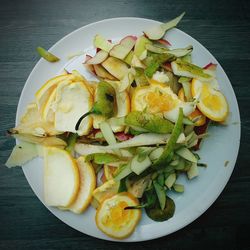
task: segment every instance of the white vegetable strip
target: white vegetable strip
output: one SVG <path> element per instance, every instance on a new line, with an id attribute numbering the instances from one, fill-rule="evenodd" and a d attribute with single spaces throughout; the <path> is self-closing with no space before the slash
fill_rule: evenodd
<path id="1" fill-rule="evenodd" d="M 106 141 L 107 141 L 109 145 L 113 145 L 116 144 L 116 139 L 114 135 L 110 125 L 106 122 L 102 122 L 100 125 L 100 128 L 103 135 Z"/>
<path id="2" fill-rule="evenodd" d="M 136 136 L 133 138 L 129 140 L 115 144 L 115 145 L 106 146 L 107 149 L 115 149 L 133 147 L 142 146 L 160 144 L 166 144 L 170 136 L 170 134 L 164 134 L 146 133 L 148 134 L 143 134 Z"/>

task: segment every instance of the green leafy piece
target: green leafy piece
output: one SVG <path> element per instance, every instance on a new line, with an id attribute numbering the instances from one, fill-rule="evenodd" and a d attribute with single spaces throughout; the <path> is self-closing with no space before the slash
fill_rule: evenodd
<path id="1" fill-rule="evenodd" d="M 195 156 L 188 148 L 184 147 L 181 148 L 177 150 L 176 151 L 175 153 L 185 159 L 191 162 L 197 163 L 198 160 L 196 156 L 195 158 Z"/>
<path id="2" fill-rule="evenodd" d="M 158 181 L 159 185 L 164 186 L 164 178 L 165 180 L 164 175 L 162 172 L 161 174 L 159 174 L 157 178 L 157 183 Z"/>
<path id="3" fill-rule="evenodd" d="M 156 61 L 152 62 L 145 70 L 145 74 L 147 77 L 152 78 L 152 77 L 157 70 L 160 66 L 160 62 Z"/>
<path id="4" fill-rule="evenodd" d="M 206 70 L 196 65 L 186 62 L 182 60 L 176 59 L 178 60 L 174 61 L 171 63 L 172 69 L 175 75 L 182 76 L 190 78 L 197 78 L 201 80 L 208 81 L 210 81 L 214 79 L 214 78 L 212 75 L 208 74 Z"/>
<path id="5" fill-rule="evenodd" d="M 161 54 L 168 54 L 172 55 L 176 57 L 183 57 L 191 53 L 193 49 L 193 45 L 192 47 L 191 45 L 185 48 L 180 49 L 176 49 L 170 50 L 166 48 L 157 46 L 151 44 L 147 44 L 146 47 L 147 50 L 154 53 Z"/>
<path id="6" fill-rule="evenodd" d="M 167 61 L 171 61 L 175 59 L 175 56 L 174 56 L 170 54 L 155 54 L 151 56 L 152 58 L 152 59 L 146 68 L 144 72 L 147 77 L 152 78 L 153 74 L 157 71 L 161 64 Z"/>
<path id="7" fill-rule="evenodd" d="M 129 65 L 131 65 L 132 59 L 134 55 L 134 51 L 132 51 L 134 50 L 130 51 L 123 61 Z"/>
<path id="8" fill-rule="evenodd" d="M 39 55 L 49 62 L 56 62 L 60 60 L 58 57 L 49 52 L 43 48 L 41 47 L 37 47 L 36 49 Z"/>
<path id="9" fill-rule="evenodd" d="M 74 149 L 74 147 L 76 143 L 77 137 L 78 139 L 78 134 L 76 133 L 70 133 L 70 134 L 67 140 L 67 145 L 65 149 L 67 151 L 70 153 L 72 153 L 72 152 Z"/>
<path id="10" fill-rule="evenodd" d="M 115 90 L 112 85 L 104 81 L 102 81 L 97 85 L 96 100 L 93 110 L 96 114 L 100 114 L 103 115 L 108 118 L 112 117 L 114 113 L 114 108 L 115 94 Z"/>
<path id="11" fill-rule="evenodd" d="M 130 174 L 132 173 L 131 166 L 130 168 L 130 163 L 126 163 L 128 164 L 124 164 L 120 165 L 114 174 L 114 179 L 116 182 L 121 180 L 126 177 Z"/>
<path id="12" fill-rule="evenodd" d="M 161 134 L 166 134 L 172 132 L 174 125 L 169 121 L 155 114 L 152 114 L 141 111 L 135 111 L 131 112 L 126 116 L 125 121 L 126 125 L 130 126 L 134 126 L 140 128 L 142 128 L 150 132 Z"/>
<path id="13" fill-rule="evenodd" d="M 132 160 L 131 161 L 131 170 L 138 175 L 139 175 L 145 170 L 149 167 L 150 167 L 152 163 L 149 158 L 146 154 L 139 154 L 135 156 L 134 156 Z"/>
<path id="14" fill-rule="evenodd" d="M 169 81 L 167 83 L 175 94 L 178 95 L 179 89 L 180 91 L 181 86 L 178 82 L 178 79 L 172 72 L 168 71 L 166 73 L 167 77 L 168 75 Z"/>
<path id="15" fill-rule="evenodd" d="M 190 168 L 187 172 L 187 175 L 189 179 L 193 179 L 193 178 L 198 176 L 199 175 L 199 171 L 197 165 L 197 163 L 192 163 L 192 164 Z"/>
<path id="16" fill-rule="evenodd" d="M 107 164 L 119 161 L 121 160 L 118 156 L 113 154 L 107 153 L 97 153 L 93 154 L 89 154 L 86 158 L 87 161 L 92 161 L 97 164 Z"/>
<path id="17" fill-rule="evenodd" d="M 126 192 L 127 190 L 126 182 L 126 178 L 124 178 L 120 180 L 119 184 L 118 193 L 122 192 Z"/>
<path id="18" fill-rule="evenodd" d="M 152 208 L 146 207 L 146 212 L 149 218 L 150 218 L 155 221 L 162 222 L 160 221 L 165 221 L 173 217 L 175 210 L 175 204 L 173 200 L 171 198 L 167 197 L 166 198 L 166 204 L 164 209 L 163 210 L 158 206 L 156 204 L 156 206 Z"/>
<path id="19" fill-rule="evenodd" d="M 185 62 L 192 63 L 192 59 L 191 54 L 188 54 L 180 58 L 181 60 Z"/>
<path id="20" fill-rule="evenodd" d="M 171 174 L 166 178 L 165 183 L 165 184 L 168 189 L 172 189 L 171 188 L 174 184 L 176 180 L 176 175 L 177 174 L 173 173 Z"/>
<path id="21" fill-rule="evenodd" d="M 135 81 L 137 86 L 143 86 L 148 85 L 148 81 L 144 73 L 144 70 L 140 68 L 136 68 L 135 70 L 136 72 L 135 77 Z"/>
<path id="22" fill-rule="evenodd" d="M 115 92 L 115 90 L 112 85 L 107 82 L 103 81 L 102 81 L 98 83 L 96 93 L 96 101 L 92 109 L 93 110 L 91 110 L 80 117 L 75 127 L 75 130 L 79 130 L 78 129 L 81 123 L 84 118 L 91 114 L 100 114 L 108 118 L 112 117 L 114 113 Z"/>
<path id="23" fill-rule="evenodd" d="M 183 110 L 181 107 L 179 110 L 179 113 L 177 121 L 173 129 L 172 133 L 168 142 L 162 154 L 158 160 L 154 162 L 153 166 L 156 167 L 158 167 L 162 165 L 165 165 L 170 162 L 173 156 L 173 151 L 178 138 L 182 131 L 183 117 Z"/>
<path id="24" fill-rule="evenodd" d="M 166 194 L 163 186 L 160 185 L 157 181 L 153 181 L 153 184 L 157 195 L 161 210 L 164 210 L 166 202 Z"/>

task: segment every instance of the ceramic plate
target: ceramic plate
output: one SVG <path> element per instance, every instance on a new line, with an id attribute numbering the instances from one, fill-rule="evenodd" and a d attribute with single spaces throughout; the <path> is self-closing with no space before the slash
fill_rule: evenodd
<path id="1" fill-rule="evenodd" d="M 192 222 L 208 209 L 222 191 L 229 179 L 235 164 L 238 152 L 240 140 L 240 119 L 238 105 L 233 89 L 227 76 L 218 62 L 200 43 L 185 33 L 177 29 L 173 29 L 167 33 L 166 38 L 172 45 L 172 48 L 180 48 L 189 45 L 193 45 L 194 49 L 192 54 L 193 62 L 199 66 L 203 66 L 211 62 L 218 64 L 217 71 L 217 77 L 222 91 L 227 98 L 230 108 L 230 115 L 227 126 L 211 126 L 209 129 L 210 136 L 205 140 L 199 153 L 201 157 L 201 161 L 208 164 L 208 168 L 200 168 L 200 173 L 198 177 L 191 181 L 182 177 L 177 181 L 185 185 L 185 192 L 182 194 L 171 193 L 170 196 L 174 199 L 176 206 L 176 211 L 174 217 L 167 221 L 163 222 L 155 222 L 151 220 L 144 214 L 134 233 L 128 238 L 122 241 L 134 242 L 137 241 L 143 241 L 156 238 L 167 235 L 180 229 Z M 69 34 L 54 45 L 50 50 L 62 59 L 58 62 L 53 64 L 41 59 L 35 66 L 27 80 L 21 95 L 18 106 L 16 120 L 17 123 L 24 112 L 26 105 L 34 99 L 34 94 L 45 81 L 61 72 L 65 68 L 69 71 L 77 69 L 88 78 L 93 77 L 85 71 L 82 63 L 84 60 L 84 55 L 68 60 L 68 55 L 83 51 L 94 54 L 94 50 L 92 46 L 93 38 L 97 33 L 109 39 L 116 40 L 128 35 L 141 35 L 143 30 L 148 27 L 159 23 L 159 22 L 147 19 L 137 18 L 115 18 L 101 21 L 87 25 Z M 85 234 L 102 239 L 109 240 L 113 240 L 97 229 L 95 222 L 95 210 L 91 207 L 84 213 L 80 215 L 76 215 L 70 212 L 65 211 L 61 211 L 55 208 L 46 207 L 59 219 L 73 228 Z M 30 185 L 37 196 L 43 203 L 43 159 L 37 158 L 25 165 L 23 168 L 24 173 Z M 229 163 L 225 168 L 225 162 Z M 230 143 L 227 142 L 230 137 Z"/>

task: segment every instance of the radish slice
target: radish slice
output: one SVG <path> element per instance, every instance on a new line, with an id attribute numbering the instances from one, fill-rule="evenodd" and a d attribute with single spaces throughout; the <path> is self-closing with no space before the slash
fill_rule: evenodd
<path id="1" fill-rule="evenodd" d="M 105 50 L 100 50 L 95 56 L 91 58 L 87 61 L 84 62 L 87 64 L 99 64 L 106 60 L 108 56 L 108 52 L 104 51 Z"/>

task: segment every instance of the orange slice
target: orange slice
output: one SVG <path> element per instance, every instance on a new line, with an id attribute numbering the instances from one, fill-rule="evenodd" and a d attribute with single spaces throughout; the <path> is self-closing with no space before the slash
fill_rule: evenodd
<path id="1" fill-rule="evenodd" d="M 214 89 L 209 82 L 202 82 L 197 79 L 193 79 L 191 89 L 192 96 L 195 98 L 198 98 L 199 101 L 197 105 L 199 109 L 205 116 L 214 121 L 221 122 L 226 120 L 229 110 L 228 104 L 226 99 L 224 95 L 219 91 Z"/>
<path id="2" fill-rule="evenodd" d="M 125 192 L 124 193 L 120 193 L 109 198 L 104 200 L 101 204 L 97 210 L 95 219 L 98 227 L 102 232 L 111 237 L 118 239 L 122 239 L 127 237 L 132 234 L 141 217 L 141 209 L 123 209 L 126 207 L 139 205 L 138 201 L 132 194 Z"/>

